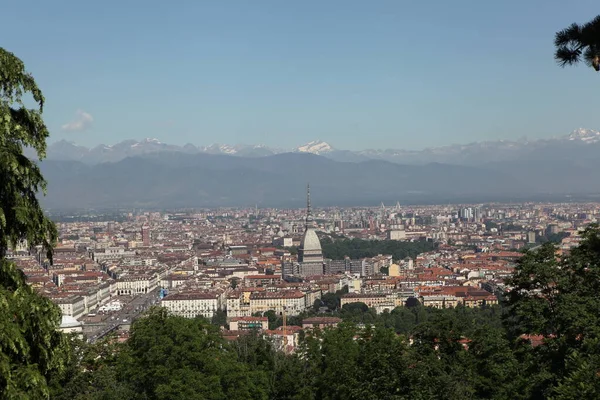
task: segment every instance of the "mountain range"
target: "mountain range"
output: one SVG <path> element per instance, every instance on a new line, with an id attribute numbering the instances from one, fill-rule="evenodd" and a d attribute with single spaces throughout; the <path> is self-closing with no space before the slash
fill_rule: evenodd
<path id="1" fill-rule="evenodd" d="M 323 156 L 337 161 L 356 162 L 373 159 L 405 164 L 425 164 L 433 162 L 463 165 L 478 165 L 484 162 L 497 162 L 518 160 L 530 153 L 567 146 L 578 150 L 582 146 L 600 144 L 600 132 L 595 130 L 580 128 L 567 135 L 549 139 L 512 141 L 506 140 L 476 142 L 468 144 L 428 148 L 420 150 L 384 149 L 370 149 L 355 151 L 337 149 L 325 142 L 318 140 L 309 142 L 304 145 L 291 149 L 274 148 L 263 145 L 243 145 L 214 144 L 207 146 L 196 146 L 192 144 L 181 146 L 163 143 L 156 139 L 149 138 L 139 141 L 129 139 L 113 145 L 101 145 L 89 148 L 64 140 L 48 145 L 48 160 L 65 160 L 80 161 L 90 165 L 108 162 L 117 162 L 128 157 L 165 152 L 176 152 L 190 154 L 214 154 L 244 157 L 261 157 L 291 152 L 300 153 L 310 153 Z"/>
<path id="2" fill-rule="evenodd" d="M 579 198 L 594 199 L 600 188 L 597 172 L 600 168 L 600 132 L 581 128 L 564 137 L 534 141 L 498 141 L 449 146 L 418 151 L 386 150 L 345 151 L 336 149 L 324 142 L 316 141 L 289 151 L 261 146 L 234 146 L 216 145 L 201 147 L 191 145 L 177 146 L 162 143 L 155 139 L 139 141 L 128 140 L 112 146 L 100 146 L 90 149 L 62 141 L 49 146 L 47 159 L 40 164 L 48 183 L 48 195 L 42 200 L 45 206 L 52 209 L 81 208 L 157 208 L 239 206 L 300 207 L 304 204 L 305 186 L 310 182 L 315 206 L 341 206 L 407 203 L 443 203 L 499 201 L 550 200 Z"/>

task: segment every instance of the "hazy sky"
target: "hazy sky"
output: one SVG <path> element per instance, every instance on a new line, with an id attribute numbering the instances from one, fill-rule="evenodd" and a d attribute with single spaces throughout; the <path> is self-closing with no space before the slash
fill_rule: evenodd
<path id="1" fill-rule="evenodd" d="M 51 141 L 65 139 L 88 145 L 151 137 L 174 144 L 249 143 L 292 148 L 317 138 L 343 149 L 384 148 L 417 148 L 492 139 L 538 138 L 565 134 L 578 127 L 600 129 L 600 74 L 584 66 L 560 69 L 553 60 L 553 34 L 573 22 L 586 22 L 600 13 L 599 0 L 407 1 L 402 0 L 238 1 L 55 1 L 8 2 L 2 6 L 1 45 L 21 58 L 37 80 L 48 100 L 44 115 L 52 133 Z"/>

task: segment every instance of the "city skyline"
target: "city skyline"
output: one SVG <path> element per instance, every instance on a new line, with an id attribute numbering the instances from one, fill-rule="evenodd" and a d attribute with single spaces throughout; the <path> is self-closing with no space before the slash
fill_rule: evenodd
<path id="1" fill-rule="evenodd" d="M 72 3 L 38 4 L 27 16 L 27 30 L 23 30 L 23 13 L 16 4 L 6 7 L 5 47 L 21 57 L 47 96 L 44 116 L 51 132 L 51 142 L 64 139 L 88 146 L 149 137 L 176 144 L 259 143 L 288 148 L 316 138 L 350 150 L 365 148 L 398 148 L 413 149 L 496 139 L 543 138 L 564 134 L 577 127 L 600 128 L 596 99 L 588 83 L 593 71 L 582 68 L 559 69 L 553 59 L 553 35 L 570 22 L 585 22 L 597 11 L 590 0 L 568 5 L 558 1 L 504 2 L 490 5 L 465 0 L 459 4 L 438 2 L 434 6 L 417 4 L 340 2 L 289 4 L 270 2 L 254 4 L 239 2 L 235 4 L 185 3 L 178 7 L 157 3 L 119 5 L 117 14 L 107 2 L 102 7 Z M 579 100 L 574 108 L 571 98 Z"/>

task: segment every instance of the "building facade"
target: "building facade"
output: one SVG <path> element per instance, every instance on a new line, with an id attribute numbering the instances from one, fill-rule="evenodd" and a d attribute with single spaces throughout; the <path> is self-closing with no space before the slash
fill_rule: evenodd
<path id="1" fill-rule="evenodd" d="M 201 316 L 209 319 L 213 317 L 215 313 L 223 308 L 222 295 L 213 291 L 209 293 L 182 293 L 169 295 L 161 300 L 161 305 L 174 315 L 181 316 L 187 318 L 194 318 L 198 316 Z"/>

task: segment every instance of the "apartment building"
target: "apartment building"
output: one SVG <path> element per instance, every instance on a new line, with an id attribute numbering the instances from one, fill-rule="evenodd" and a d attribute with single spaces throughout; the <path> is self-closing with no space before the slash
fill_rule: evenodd
<path id="1" fill-rule="evenodd" d="M 268 317 L 261 317 L 247 316 L 245 317 L 234 317 L 230 319 L 229 324 L 229 329 L 233 331 L 244 330 L 251 330 L 255 329 L 262 330 L 268 330 Z"/>
<path id="2" fill-rule="evenodd" d="M 63 315 L 72 317 L 77 319 L 83 316 L 86 312 L 85 301 L 84 297 L 80 296 L 70 296 L 66 297 L 55 297 L 50 299 L 59 306 Z"/>
<path id="3" fill-rule="evenodd" d="M 223 308 L 222 294 L 215 292 L 191 292 L 187 293 L 183 293 L 171 294 L 162 299 L 161 304 L 164 307 L 171 313 L 175 315 L 187 318 L 194 318 L 198 316 L 201 316 L 209 319 L 213 317 L 215 313 Z"/>
<path id="4" fill-rule="evenodd" d="M 284 290 L 286 291 L 270 292 L 255 292 L 250 295 L 250 306 L 251 314 L 258 313 L 256 312 L 263 313 L 270 310 L 274 310 L 278 315 L 282 315 L 284 311 L 290 316 L 294 316 L 299 314 L 307 309 L 305 294 L 298 290 Z"/>
<path id="5" fill-rule="evenodd" d="M 159 276 L 155 273 L 150 273 L 148 274 L 144 274 L 126 275 L 118 278 L 117 283 L 117 291 L 118 295 L 135 295 L 144 294 L 156 289 L 159 281 Z"/>
<path id="6" fill-rule="evenodd" d="M 342 296 L 340 300 L 342 308 L 346 304 L 355 303 L 360 302 L 366 304 L 370 308 L 374 308 L 377 313 L 381 313 L 386 309 L 390 311 L 394 309 L 396 305 L 393 296 L 389 296 L 385 294 L 369 294 L 365 293 L 361 294 L 357 293 L 349 293 Z"/>
<path id="7" fill-rule="evenodd" d="M 439 294 L 441 295 L 425 295 L 420 297 L 421 305 L 440 309 L 447 308 L 452 308 L 463 302 L 459 298 L 453 295 Z"/>
<path id="8" fill-rule="evenodd" d="M 282 280 L 280 275 L 248 275 L 243 278 L 243 285 L 246 287 L 261 287 L 272 286 L 281 283 Z"/>

